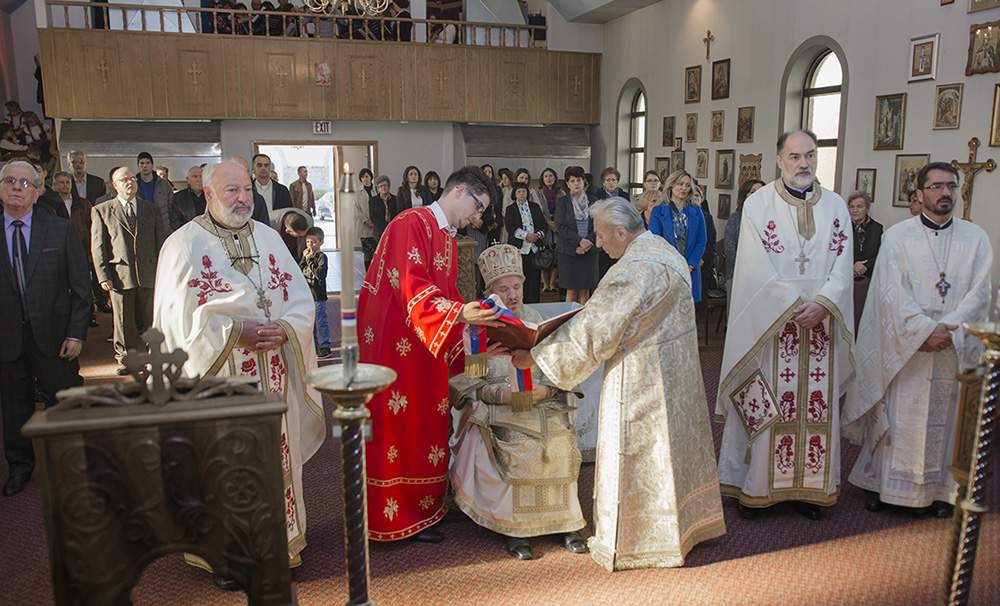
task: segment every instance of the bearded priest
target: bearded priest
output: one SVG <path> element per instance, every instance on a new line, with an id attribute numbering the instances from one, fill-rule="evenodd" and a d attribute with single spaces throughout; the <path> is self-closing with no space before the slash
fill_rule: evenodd
<path id="1" fill-rule="evenodd" d="M 584 309 L 530 351 L 514 351 L 513 364 L 522 370 L 536 363 L 546 377 L 565 390 L 575 387 L 604 363 L 595 482 L 594 535 L 588 543 L 593 559 L 608 571 L 656 567 L 682 567 L 686 554 L 697 544 L 725 533 L 708 410 L 698 353 L 697 334 L 689 268 L 683 256 L 663 239 L 646 231 L 640 214 L 627 200 L 615 197 L 590 206 L 597 243 L 617 262 L 607 272 Z"/>
<path id="2" fill-rule="evenodd" d="M 849 391 L 842 420 L 845 436 L 865 443 L 848 480 L 866 491 L 865 508 L 878 512 L 887 504 L 918 509 L 937 517 L 951 517 L 959 486 L 948 469 L 953 457 L 960 385 L 954 376 L 977 365 L 981 348 L 978 339 L 964 331 L 963 322 L 986 321 L 989 311 L 992 250 L 985 230 L 968 221 L 955 221 L 951 215 L 958 186 L 958 172 L 951 164 L 936 162 L 927 165 L 917 174 L 916 190 L 922 213 L 896 224 L 886 231 L 869 292 L 873 294 L 862 315 L 857 345 L 858 381 Z"/>
<path id="3" fill-rule="evenodd" d="M 777 143 L 777 161 L 782 177 L 758 190 L 745 201 L 734 273 L 732 313 L 727 330 L 716 410 L 717 418 L 725 422 L 718 466 L 722 495 L 738 498 L 737 509 L 743 518 L 756 518 L 762 508 L 790 500 L 798 513 L 813 520 L 822 518 L 820 507 L 836 503 L 840 489 L 839 400 L 853 376 L 853 252 L 851 220 L 843 198 L 816 183 L 817 139 L 810 131 L 783 133 Z"/>
<path id="4" fill-rule="evenodd" d="M 167 239 L 161 249 L 156 277 L 153 326 L 164 334 L 167 350 L 182 348 L 190 356 L 182 369 L 185 376 L 211 375 L 256 377 L 263 391 L 280 394 L 288 407 L 282 418 L 281 452 L 270 453 L 282 461 L 289 559 L 293 567 L 301 561 L 299 554 L 305 546 L 306 521 L 301 467 L 319 448 L 325 436 L 324 418 L 319 394 L 305 383 L 305 374 L 318 366 L 311 343 L 315 309 L 308 284 L 277 232 L 252 220 L 253 191 L 248 172 L 237 164 L 226 162 L 207 165 L 203 172 L 207 212 L 182 226 Z M 217 587 L 236 590 L 235 581 L 215 577 Z M 208 568 L 204 560 L 186 554 L 189 563 Z"/>
<path id="5" fill-rule="evenodd" d="M 551 384 L 536 366 L 524 372 L 512 369 L 509 356 L 489 357 L 487 376 L 479 378 L 459 376 L 452 379 L 451 386 L 461 394 L 471 394 L 454 413 L 456 430 L 450 441 L 453 456 L 449 466 L 456 504 L 479 525 L 505 536 L 507 552 L 513 557 L 524 560 L 535 559 L 527 538 L 555 534 L 566 549 L 575 553 L 587 553 L 586 543 L 579 532 L 585 525 L 577 494 L 577 482 L 581 459 L 575 428 L 575 409 L 566 403 L 566 393 Z M 541 313 L 523 303 L 524 278 L 521 252 L 510 244 L 489 247 L 479 256 L 478 265 L 485 282 L 487 295 L 497 295 L 507 310 L 519 319 L 536 324 L 546 320 Z"/>

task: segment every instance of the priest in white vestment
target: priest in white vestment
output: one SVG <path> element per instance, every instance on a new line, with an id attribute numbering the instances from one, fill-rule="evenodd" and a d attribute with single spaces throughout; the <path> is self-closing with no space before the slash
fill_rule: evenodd
<path id="1" fill-rule="evenodd" d="M 582 382 L 603 362 L 605 366 L 601 396 L 595 482 L 594 535 L 588 542 L 593 559 L 609 571 L 642 568 L 683 566 L 686 554 L 698 543 L 723 535 L 725 529 L 707 404 L 700 365 L 690 271 L 685 259 L 663 239 L 646 231 L 637 209 L 621 197 L 596 202 L 590 209 L 598 244 L 617 260 L 600 283 L 584 309 L 529 352 L 515 351 L 514 364 L 521 369 L 535 362 L 552 382 L 566 390 Z"/>
<path id="2" fill-rule="evenodd" d="M 167 349 L 182 348 L 190 356 L 183 369 L 185 376 L 208 375 L 256 377 L 263 391 L 280 394 L 287 403 L 287 411 L 282 417 L 281 452 L 272 453 L 282 461 L 289 559 L 293 566 L 300 561 L 298 554 L 305 546 L 306 521 L 302 485 L 302 465 L 317 451 L 325 436 L 324 420 L 319 393 L 305 384 L 305 374 L 318 365 L 311 345 L 315 308 L 305 279 L 277 232 L 252 220 L 253 192 L 248 173 L 235 163 L 208 164 L 204 173 L 207 212 L 174 232 L 161 248 L 155 286 L 154 327 L 163 332 Z"/>
<path id="3" fill-rule="evenodd" d="M 989 311 L 992 249 L 985 231 L 971 222 L 951 218 L 959 173 L 949 164 L 937 162 L 926 165 L 917 176 L 917 194 L 923 213 L 900 222 L 887 230 L 874 270 L 869 301 L 862 318 L 856 348 L 859 381 L 849 391 L 842 420 L 845 435 L 859 441 L 863 434 L 864 445 L 848 480 L 866 491 L 866 509 L 879 512 L 886 504 L 922 509 L 937 517 L 951 517 L 959 488 L 947 468 L 952 462 L 960 385 L 954 375 L 976 366 L 981 351 L 979 340 L 962 329 L 962 322 L 986 321 Z"/>
<path id="4" fill-rule="evenodd" d="M 530 392 L 512 369 L 510 356 L 493 356 L 488 359 L 488 375 L 476 379 L 460 375 L 452 379 L 451 386 L 461 394 L 471 394 L 453 413 L 456 429 L 450 441 L 452 456 L 449 467 L 456 502 L 461 510 L 478 524 L 505 536 L 507 552 L 513 557 L 524 560 L 534 559 L 527 537 L 557 534 L 559 542 L 572 553 L 587 553 L 586 543 L 579 531 L 586 525 L 578 500 L 577 485 L 581 459 L 575 428 L 575 407 L 567 405 L 565 392 L 552 385 L 536 365 L 530 370 Z M 507 309 L 521 320 L 537 324 L 546 320 L 542 314 L 523 303 L 523 283 L 522 256 L 515 246 L 504 244 L 487 248 L 477 260 L 488 295 L 496 294 Z M 524 396 L 527 406 L 514 401 Z"/>
<path id="5" fill-rule="evenodd" d="M 817 144 L 814 134 L 798 130 L 779 137 L 777 159 L 782 178 L 759 189 L 744 204 L 732 294 L 732 315 L 728 324 L 716 410 L 717 418 L 726 422 L 717 468 L 723 496 L 737 497 L 740 516 L 754 519 L 762 508 L 790 500 L 798 513 L 811 519 L 821 518 L 820 506 L 834 505 L 840 490 L 839 400 L 853 376 L 853 262 L 852 223 L 843 198 L 815 182 Z"/>

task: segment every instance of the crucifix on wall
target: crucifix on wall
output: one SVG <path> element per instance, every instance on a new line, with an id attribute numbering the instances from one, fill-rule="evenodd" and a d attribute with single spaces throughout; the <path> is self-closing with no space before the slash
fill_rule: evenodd
<path id="1" fill-rule="evenodd" d="M 715 39 L 711 32 L 711 30 L 707 30 L 706 36 L 703 40 L 706 46 L 706 60 L 710 60 L 710 45 Z"/>
<path id="2" fill-rule="evenodd" d="M 961 187 L 961 193 L 963 201 L 963 210 L 962 219 L 971 221 L 972 187 L 975 174 L 984 169 L 988 172 L 992 172 L 997 166 L 996 162 L 992 159 L 982 162 L 976 162 L 977 151 L 980 145 L 980 141 L 977 137 L 973 137 L 968 143 L 969 151 L 969 162 L 960 162 L 956 160 L 951 160 L 951 165 L 963 174 L 963 183 Z"/>

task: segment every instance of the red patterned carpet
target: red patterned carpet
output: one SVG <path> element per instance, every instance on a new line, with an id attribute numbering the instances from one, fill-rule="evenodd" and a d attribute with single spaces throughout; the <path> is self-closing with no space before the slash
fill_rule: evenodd
<path id="1" fill-rule="evenodd" d="M 679 604 L 684 605 L 824 605 L 931 606 L 941 602 L 951 521 L 916 516 L 897 509 L 875 514 L 863 510 L 861 490 L 844 483 L 840 502 L 820 522 L 808 521 L 782 505 L 751 522 L 737 517 L 734 502 L 726 500 L 727 535 L 694 548 L 684 568 L 606 573 L 587 556 L 573 555 L 545 537 L 531 540 L 538 560 L 523 563 L 505 555 L 502 538 L 467 521 L 443 526 L 448 540 L 438 545 L 372 543 L 371 549 L 371 599 L 380 606 L 409 606 L 446 604 L 525 605 Z M 308 542 L 301 566 L 293 571 L 300 605 L 339 605 L 347 600 L 342 524 L 339 444 L 330 439 L 305 467 L 305 497 L 308 509 Z M 33 481 L 15 498 L 0 498 L 0 572 L 0 604 L 15 606 L 53 603 L 37 481 Z M 153 562 L 141 578 L 135 603 L 146 605 L 246 605 L 246 594 L 218 592 L 205 572 L 184 565 L 177 553 Z M 983 525 L 971 605 L 1000 605 L 1000 517 L 991 512 Z M 89 384 L 111 379 L 114 368 L 106 341 L 111 319 L 105 315 L 86 343 L 85 375 Z M 715 397 L 723 338 L 714 334 L 700 353 L 709 401 Z M 579 485 L 585 516 L 590 520 L 594 466 L 584 465 Z M 998 480 L 993 476 L 986 503 L 992 511 L 1000 509 Z M 843 466 L 845 478 L 857 455 L 857 448 L 845 444 Z M 330 318 L 336 318 L 337 298 L 330 299 Z M 717 447 L 722 426 L 714 425 Z"/>

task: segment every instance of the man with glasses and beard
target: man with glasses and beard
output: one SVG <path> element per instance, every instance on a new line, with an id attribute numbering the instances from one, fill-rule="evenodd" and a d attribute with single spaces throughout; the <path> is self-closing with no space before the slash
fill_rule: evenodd
<path id="1" fill-rule="evenodd" d="M 154 326 L 164 334 L 166 349 L 184 348 L 189 357 L 183 369 L 185 377 L 209 374 L 256 377 L 265 392 L 282 394 L 288 407 L 282 421 L 282 452 L 269 453 L 282 459 L 289 561 L 292 567 L 302 562 L 299 553 L 305 546 L 306 521 L 301 467 L 318 449 L 325 436 L 320 394 L 305 384 L 306 372 L 317 367 L 315 352 L 311 345 L 315 309 L 309 285 L 277 232 L 251 219 L 254 207 L 253 189 L 248 172 L 236 162 L 207 164 L 203 172 L 207 213 L 194 218 L 172 234 L 163 245 L 157 273 Z M 222 589 L 238 589 L 234 580 L 216 576 L 213 581 Z M 207 563 L 187 554 L 187 562 L 207 569 Z"/>
<path id="2" fill-rule="evenodd" d="M 963 322 L 986 321 L 989 311 L 992 249 L 984 229 L 968 221 L 955 221 L 952 217 L 958 184 L 958 172 L 952 165 L 936 161 L 925 166 L 917 175 L 916 192 L 922 211 L 918 216 L 899 222 L 884 233 L 857 339 L 858 380 L 848 395 L 842 420 L 845 436 L 865 443 L 848 480 L 866 492 L 865 508 L 880 512 L 886 503 L 910 508 L 941 518 L 951 517 L 959 486 L 947 469 L 952 459 L 960 384 L 953 377 L 977 364 L 980 351 L 979 340 L 962 329 Z"/>

